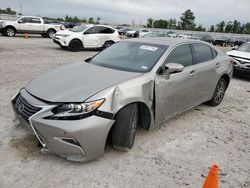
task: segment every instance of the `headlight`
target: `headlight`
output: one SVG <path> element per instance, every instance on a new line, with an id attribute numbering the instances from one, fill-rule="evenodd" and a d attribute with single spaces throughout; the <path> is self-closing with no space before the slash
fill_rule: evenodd
<path id="1" fill-rule="evenodd" d="M 57 107 L 52 110 L 52 112 L 55 114 L 47 118 L 52 119 L 65 119 L 63 120 L 72 119 L 80 119 L 93 114 L 90 112 L 94 112 L 97 108 L 101 106 L 105 100 L 106 99 L 101 99 L 96 101 L 81 103 L 76 103 L 64 104 Z"/>

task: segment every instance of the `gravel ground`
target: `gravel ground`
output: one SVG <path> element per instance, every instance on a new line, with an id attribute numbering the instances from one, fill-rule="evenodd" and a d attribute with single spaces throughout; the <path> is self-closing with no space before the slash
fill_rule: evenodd
<path id="1" fill-rule="evenodd" d="M 25 128 L 13 122 L 13 115 L 10 103 L 11 98 L 19 89 L 27 84 L 31 79 L 45 71 L 63 64 L 82 60 L 94 55 L 97 51 L 83 51 L 75 53 L 62 50 L 49 39 L 35 38 L 25 39 L 21 37 L 10 38 L 0 37 L 0 99 L 1 103 L 0 114 L 0 187 L 191 187 L 201 187 L 212 164 L 217 163 L 221 171 L 220 182 L 220 187 L 230 188 L 243 187 L 250 187 L 250 86 L 249 81 L 237 78 L 232 79 L 224 100 L 218 107 L 210 107 L 206 105 L 201 105 L 180 115 L 169 121 L 164 125 L 151 131 L 139 130 L 136 139 L 134 147 L 128 152 L 121 152 L 113 150 L 110 146 L 107 146 L 104 156 L 98 160 L 87 163 L 76 163 L 67 161 L 59 157 L 40 153 L 33 135 L 29 133 Z"/>

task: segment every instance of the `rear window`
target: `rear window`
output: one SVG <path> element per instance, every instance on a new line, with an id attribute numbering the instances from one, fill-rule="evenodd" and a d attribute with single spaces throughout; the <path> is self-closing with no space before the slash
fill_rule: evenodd
<path id="1" fill-rule="evenodd" d="M 107 27 L 99 27 L 100 33 L 107 34 L 115 33 L 113 32 L 116 31 L 112 29 Z"/>
<path id="2" fill-rule="evenodd" d="M 197 64 L 208 61 L 213 59 L 213 56 L 212 51 L 210 47 L 202 44 L 192 44 L 193 46 L 194 51 L 195 63 Z"/>

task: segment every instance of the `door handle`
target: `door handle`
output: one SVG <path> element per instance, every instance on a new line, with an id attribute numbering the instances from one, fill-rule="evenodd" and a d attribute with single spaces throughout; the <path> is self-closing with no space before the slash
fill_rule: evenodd
<path id="1" fill-rule="evenodd" d="M 193 70 L 189 73 L 190 77 L 195 77 L 196 75 L 196 74 L 195 70 Z"/>
<path id="2" fill-rule="evenodd" d="M 221 66 L 220 63 L 216 63 L 216 68 L 219 68 Z"/>

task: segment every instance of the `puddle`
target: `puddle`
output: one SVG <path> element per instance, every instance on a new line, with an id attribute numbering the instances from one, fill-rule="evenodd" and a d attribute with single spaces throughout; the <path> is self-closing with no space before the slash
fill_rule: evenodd
<path id="1" fill-rule="evenodd" d="M 15 150 L 20 157 L 24 160 L 35 159 L 40 157 L 41 155 L 40 150 L 37 146 L 37 140 L 35 136 L 33 135 L 26 135 L 26 136 L 19 138 L 14 138 L 10 140 L 9 145 L 9 146 Z"/>

